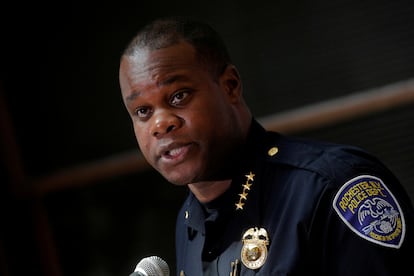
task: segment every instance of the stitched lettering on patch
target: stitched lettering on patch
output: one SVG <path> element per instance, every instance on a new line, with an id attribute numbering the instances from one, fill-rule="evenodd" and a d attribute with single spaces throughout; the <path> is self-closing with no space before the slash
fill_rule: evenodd
<path id="1" fill-rule="evenodd" d="M 386 247 L 399 248 L 403 242 L 405 234 L 405 223 L 402 211 L 397 201 L 394 196 L 381 179 L 368 175 L 362 175 L 352 179 L 345 183 L 337 193 L 333 202 L 333 207 L 344 223 L 354 232 L 361 237 L 367 240 Z"/>

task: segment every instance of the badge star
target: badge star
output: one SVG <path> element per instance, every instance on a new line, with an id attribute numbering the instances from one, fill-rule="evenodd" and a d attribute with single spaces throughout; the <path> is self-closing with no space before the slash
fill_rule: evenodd
<path id="1" fill-rule="evenodd" d="M 239 202 L 235 204 L 236 206 L 236 210 L 243 210 L 243 207 L 244 203 L 240 201 L 241 202 Z"/>
<path id="2" fill-rule="evenodd" d="M 242 185 L 242 193 L 238 194 L 239 196 L 240 197 L 238 202 L 236 204 L 235 202 L 236 210 L 243 210 L 243 205 L 244 207 L 245 202 L 242 202 L 247 200 L 248 194 L 253 183 L 255 175 L 250 170 L 249 174 L 244 175 L 247 179 L 245 183 L 243 184 Z"/>
<path id="3" fill-rule="evenodd" d="M 250 188 L 252 184 L 247 182 L 242 186 L 246 189 L 249 190 L 250 190 Z"/>
<path id="4" fill-rule="evenodd" d="M 246 200 L 247 198 L 248 193 L 247 195 L 247 193 L 243 191 L 243 193 L 239 194 L 240 198 L 241 199 L 242 199 Z"/>
<path id="5" fill-rule="evenodd" d="M 244 175 L 247 177 L 247 181 L 254 181 L 254 179 L 255 173 L 254 175 L 251 171 L 248 175 Z"/>

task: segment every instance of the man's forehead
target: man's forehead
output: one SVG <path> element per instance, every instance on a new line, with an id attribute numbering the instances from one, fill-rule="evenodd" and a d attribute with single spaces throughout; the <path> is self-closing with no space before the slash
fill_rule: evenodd
<path id="1" fill-rule="evenodd" d="M 134 50 L 131 55 L 127 55 L 134 60 L 142 62 L 146 60 L 155 60 L 164 59 L 168 61 L 169 58 L 172 61 L 176 59 L 188 59 L 193 60 L 196 56 L 196 52 L 194 47 L 190 44 L 186 42 L 182 41 L 181 42 L 165 47 L 154 49 L 146 47 L 139 47 Z"/>
<path id="2" fill-rule="evenodd" d="M 195 51 L 193 47 L 187 43 L 179 43 L 181 44 L 176 44 L 169 47 L 155 50 L 145 49 L 145 48 L 135 51 L 133 55 L 128 56 L 124 56 L 122 62 L 126 64 L 122 67 L 130 77 L 146 74 L 146 78 L 155 78 L 161 74 L 173 74 L 182 70 L 189 69 L 193 70 L 200 68 L 200 64 L 195 55 Z"/>

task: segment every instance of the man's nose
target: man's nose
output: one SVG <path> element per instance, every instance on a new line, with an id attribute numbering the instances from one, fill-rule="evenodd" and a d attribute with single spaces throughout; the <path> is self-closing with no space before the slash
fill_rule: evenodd
<path id="1" fill-rule="evenodd" d="M 159 111 L 153 115 L 153 123 L 154 121 L 151 131 L 152 135 L 156 137 L 159 137 L 172 131 L 177 129 L 177 128 L 181 127 L 182 123 L 182 119 L 175 114 L 172 113 L 168 111 Z"/>

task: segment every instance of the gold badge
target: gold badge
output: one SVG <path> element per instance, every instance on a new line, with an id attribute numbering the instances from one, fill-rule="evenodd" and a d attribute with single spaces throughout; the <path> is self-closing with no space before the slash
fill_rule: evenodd
<path id="1" fill-rule="evenodd" d="M 267 246 L 269 243 L 269 238 L 267 232 L 264 228 L 259 228 L 255 227 L 247 230 L 244 234 L 242 239 L 243 243 L 243 246 L 241 250 L 241 259 L 244 265 L 250 269 L 257 269 L 261 267 L 265 263 L 268 254 L 267 250 Z"/>

